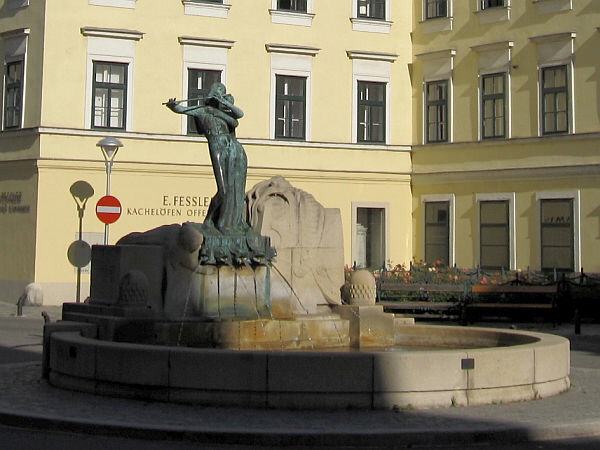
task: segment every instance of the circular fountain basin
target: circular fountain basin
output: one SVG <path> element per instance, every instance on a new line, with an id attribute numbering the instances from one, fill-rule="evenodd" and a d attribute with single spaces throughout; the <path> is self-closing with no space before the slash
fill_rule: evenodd
<path id="1" fill-rule="evenodd" d="M 331 350 L 295 351 L 208 349 L 112 342 L 85 337 L 86 329 L 47 333 L 44 358 L 45 372 L 52 385 L 90 393 L 150 400 L 216 405 L 280 408 L 420 408 L 512 402 L 548 397 L 569 389 L 569 341 L 562 337 L 541 333 L 483 328 L 413 325 L 397 327 L 396 336 L 397 349 L 366 349 L 344 352 Z"/>

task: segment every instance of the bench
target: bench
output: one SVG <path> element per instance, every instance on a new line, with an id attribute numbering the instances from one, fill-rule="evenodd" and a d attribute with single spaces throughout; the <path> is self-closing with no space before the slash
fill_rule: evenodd
<path id="1" fill-rule="evenodd" d="M 508 312 L 517 310 L 533 312 L 538 311 L 538 312 L 545 311 L 551 314 L 553 320 L 556 324 L 558 317 L 558 300 L 559 288 L 558 284 L 548 285 L 525 285 L 521 284 L 499 285 L 489 285 L 477 284 L 472 286 L 471 291 L 472 296 L 470 301 L 465 304 L 466 316 L 470 321 L 475 313 L 482 315 L 488 314 L 499 315 L 507 315 Z M 501 295 L 506 301 L 496 301 Z M 540 301 L 531 301 L 532 298 L 538 299 Z M 492 297 L 492 300 L 486 300 L 486 297 Z"/>
<path id="2" fill-rule="evenodd" d="M 378 304 L 382 305 L 387 312 L 401 313 L 415 315 L 421 318 L 457 318 L 461 316 L 462 304 L 469 292 L 464 285 L 456 284 L 435 284 L 423 283 L 407 284 L 383 279 L 378 284 Z M 457 299 L 454 301 L 433 301 L 429 300 L 431 294 L 449 294 Z M 394 301 L 384 300 L 391 297 L 399 299 Z M 407 300 L 407 298 L 416 298 L 419 300 Z"/>

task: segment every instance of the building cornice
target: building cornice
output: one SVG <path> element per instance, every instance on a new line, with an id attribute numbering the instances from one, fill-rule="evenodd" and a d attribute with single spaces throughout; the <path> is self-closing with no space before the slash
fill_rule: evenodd
<path id="1" fill-rule="evenodd" d="M 498 42 L 478 45 L 472 46 L 471 49 L 476 52 L 482 52 L 499 50 L 503 50 L 510 49 L 514 47 L 514 41 L 501 41 L 503 42 Z"/>
<path id="2" fill-rule="evenodd" d="M 348 50 L 346 51 L 348 58 L 353 59 L 371 60 L 382 61 L 393 63 L 398 58 L 397 54 L 378 52 L 369 51 L 353 50 Z"/>
<path id="3" fill-rule="evenodd" d="M 318 48 L 306 46 L 283 44 L 268 43 L 265 46 L 267 52 L 272 53 L 278 53 L 293 54 L 309 56 L 315 56 L 319 53 L 320 49 Z"/>
<path id="4" fill-rule="evenodd" d="M 446 58 L 450 58 L 454 57 L 457 53 L 455 49 L 446 49 L 430 52 L 421 53 L 415 55 L 415 58 L 422 60 L 429 60 Z"/>
<path id="5" fill-rule="evenodd" d="M 343 149 L 361 151 L 411 152 L 411 145 L 376 145 L 338 142 L 290 141 L 253 138 L 238 138 L 242 144 L 252 146 L 257 145 L 269 147 L 290 147 L 309 148 L 332 149 Z M 30 128 L 0 132 L 0 139 L 4 138 L 32 136 L 54 135 L 67 136 L 73 136 L 97 138 L 106 137 L 107 131 L 100 131 L 84 129 L 49 127 L 40 127 L 38 128 Z M 122 139 L 131 139 L 155 141 L 182 142 L 206 142 L 205 138 L 200 136 L 178 135 L 167 134 L 111 131 L 109 135 Z"/>
<path id="6" fill-rule="evenodd" d="M 82 27 L 80 30 L 82 35 L 88 37 L 99 37 L 117 39 L 122 39 L 140 41 L 143 37 L 144 33 L 134 30 L 121 29 L 105 28 L 91 27 Z"/>
<path id="7" fill-rule="evenodd" d="M 576 32 L 566 32 L 562 33 L 557 33 L 530 37 L 529 40 L 537 44 L 542 43 L 554 42 L 575 39 L 577 34 Z"/>
<path id="8" fill-rule="evenodd" d="M 0 33 L 0 37 L 3 39 L 8 39 L 18 37 L 26 36 L 30 34 L 30 28 L 18 28 L 20 29 L 15 29 L 7 31 Z"/>
<path id="9" fill-rule="evenodd" d="M 514 167 L 474 170 L 438 171 L 421 171 L 413 170 L 412 175 L 414 184 L 432 184 L 453 182 L 468 181 L 519 179 L 523 179 L 570 178 L 582 176 L 596 176 L 600 175 L 600 164 L 578 164 L 569 166 L 525 167 Z"/>
<path id="10" fill-rule="evenodd" d="M 235 41 L 222 39 L 205 38 L 199 37 L 185 36 L 181 36 L 177 38 L 181 45 L 190 45 L 206 47 L 213 47 L 231 49 L 235 43 Z"/>

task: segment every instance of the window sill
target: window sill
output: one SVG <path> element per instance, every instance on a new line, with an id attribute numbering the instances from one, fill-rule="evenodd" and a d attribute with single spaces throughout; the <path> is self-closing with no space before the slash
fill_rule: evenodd
<path id="1" fill-rule="evenodd" d="M 447 31 L 452 31 L 453 27 L 453 19 L 452 15 L 447 17 L 440 17 L 424 19 L 420 23 L 424 33 L 431 33 Z"/>
<path id="2" fill-rule="evenodd" d="M 29 6 L 30 2 L 29 0 L 8 0 L 7 5 L 8 9 L 18 9 L 23 8 Z"/>
<path id="3" fill-rule="evenodd" d="M 487 24 L 510 20 L 510 9 L 509 5 L 504 7 L 494 7 L 488 8 L 481 10 L 476 11 L 475 13 L 479 18 L 480 24 Z"/>
<path id="4" fill-rule="evenodd" d="M 355 31 L 377 33 L 384 33 L 389 34 L 391 31 L 392 22 L 383 20 L 372 19 L 356 18 L 351 18 L 352 26 L 352 30 Z"/>
<path id="5" fill-rule="evenodd" d="M 95 6 L 100 6 L 113 7 L 120 8 L 135 9 L 136 0 L 89 0 L 89 4 Z"/>
<path id="6" fill-rule="evenodd" d="M 185 15 L 210 17 L 219 18 L 227 18 L 231 5 L 190 0 L 182 0 Z"/>
<path id="7" fill-rule="evenodd" d="M 279 10 L 269 9 L 272 23 L 289 25 L 311 27 L 315 14 L 296 12 Z"/>
<path id="8" fill-rule="evenodd" d="M 573 9 L 572 0 L 533 0 L 533 2 L 537 7 L 537 12 L 540 14 L 548 14 L 561 12 L 568 11 Z"/>

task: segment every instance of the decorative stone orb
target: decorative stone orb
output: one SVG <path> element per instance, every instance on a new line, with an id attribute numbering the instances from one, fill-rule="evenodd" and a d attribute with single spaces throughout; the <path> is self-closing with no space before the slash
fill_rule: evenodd
<path id="1" fill-rule="evenodd" d="M 376 283 L 373 274 L 367 270 L 362 269 L 353 272 L 350 277 L 350 279 L 343 290 L 345 303 L 352 305 L 374 305 L 376 300 Z"/>
<path id="2" fill-rule="evenodd" d="M 121 306 L 145 306 L 147 302 L 149 285 L 148 279 L 144 273 L 138 270 L 131 270 L 122 277 L 119 284 L 119 294 L 117 304 Z"/>

